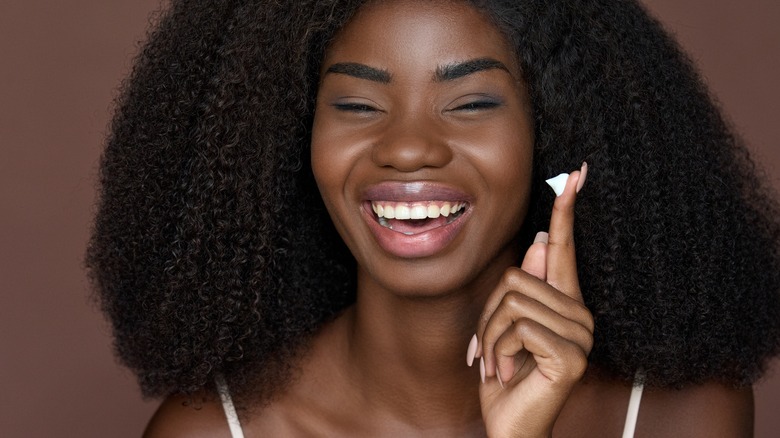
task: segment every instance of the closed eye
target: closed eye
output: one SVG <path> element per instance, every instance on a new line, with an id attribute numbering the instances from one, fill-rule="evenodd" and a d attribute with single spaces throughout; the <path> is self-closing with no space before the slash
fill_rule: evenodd
<path id="1" fill-rule="evenodd" d="M 369 105 L 361 103 L 336 103 L 332 106 L 339 111 L 360 113 L 367 112 L 374 112 L 379 110 Z"/>
<path id="2" fill-rule="evenodd" d="M 452 111 L 477 111 L 487 109 L 491 109 L 500 106 L 500 103 L 495 101 L 474 101 L 455 107 Z"/>

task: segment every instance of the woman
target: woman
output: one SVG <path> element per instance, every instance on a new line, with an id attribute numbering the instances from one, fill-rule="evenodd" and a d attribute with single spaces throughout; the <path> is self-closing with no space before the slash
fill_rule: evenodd
<path id="1" fill-rule="evenodd" d="M 398 0 L 381 2 L 175 2 L 152 35 L 122 96 L 102 165 L 102 198 L 88 259 L 104 307 L 114 325 L 119 356 L 136 372 L 147 396 L 168 396 L 148 427 L 147 436 L 457 436 L 615 436 L 632 434 L 638 400 L 637 436 L 750 436 L 752 424 L 752 384 L 780 345 L 776 207 L 758 183 L 745 152 L 730 133 L 686 59 L 637 4 L 629 2 L 487 2 Z M 542 181 L 563 171 L 572 172 L 557 198 Z"/>

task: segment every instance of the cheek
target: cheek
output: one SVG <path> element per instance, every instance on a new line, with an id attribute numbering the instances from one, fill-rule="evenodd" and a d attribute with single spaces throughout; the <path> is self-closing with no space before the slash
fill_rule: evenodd
<path id="1" fill-rule="evenodd" d="M 317 185 L 324 202 L 334 222 L 338 221 L 336 217 L 339 213 L 344 214 L 345 209 L 352 209 L 355 205 L 347 206 L 351 203 L 347 195 L 354 192 L 354 186 L 350 191 L 350 184 L 354 179 L 354 174 L 360 162 L 362 145 L 349 135 L 349 133 L 327 117 L 319 117 L 315 116 L 312 132 L 311 145 L 311 167 Z"/>
<path id="2" fill-rule="evenodd" d="M 531 131 L 510 126 L 509 128 L 492 130 L 490 135 L 484 138 L 485 143 L 473 153 L 473 162 L 477 165 L 487 192 L 487 197 L 490 201 L 490 213 L 494 218 L 493 226 L 502 229 L 506 229 L 509 234 L 514 235 L 523 223 L 527 212 L 531 189 L 533 166 L 533 135 Z"/>
<path id="3" fill-rule="evenodd" d="M 500 129 L 494 129 L 484 135 L 469 149 L 472 160 L 479 168 L 491 191 L 510 189 L 514 196 L 529 188 L 531 180 L 533 153 L 533 134 L 528 130 L 521 127 L 516 127 L 511 127 Z M 493 195 L 500 196 L 499 192 Z"/>
<path id="4" fill-rule="evenodd" d="M 339 157 L 338 152 L 339 137 L 337 132 L 332 129 L 332 125 L 322 118 L 315 115 L 312 131 L 311 146 L 311 166 L 314 177 L 318 187 L 325 202 L 330 208 L 331 201 L 339 185 L 339 181 L 343 180 L 342 172 L 341 168 L 345 160 Z"/>
<path id="5" fill-rule="evenodd" d="M 514 188 L 513 193 L 518 194 L 522 193 L 526 199 L 530 190 L 533 165 L 534 135 L 532 122 L 526 113 L 514 124 L 510 124 L 508 128 L 501 133 L 502 137 L 499 141 L 502 146 L 494 159 L 496 161 L 495 165 L 496 173 L 503 172 L 502 179 L 506 181 Z"/>
<path id="6" fill-rule="evenodd" d="M 322 160 L 328 156 L 322 152 L 326 143 L 327 133 L 324 129 L 322 118 L 318 116 L 316 111 L 313 123 L 312 131 L 312 135 L 310 143 L 310 150 L 311 168 L 318 186 L 322 191 L 322 179 L 328 175 L 325 171 L 328 165 Z"/>
<path id="7" fill-rule="evenodd" d="M 345 177 L 339 163 L 344 162 L 333 152 L 337 141 L 332 138 L 332 133 L 327 128 L 328 124 L 315 117 L 312 133 L 311 144 L 311 167 L 320 195 L 332 221 L 342 238 L 344 234 L 344 229 L 341 218 L 344 210 L 343 190 Z"/>

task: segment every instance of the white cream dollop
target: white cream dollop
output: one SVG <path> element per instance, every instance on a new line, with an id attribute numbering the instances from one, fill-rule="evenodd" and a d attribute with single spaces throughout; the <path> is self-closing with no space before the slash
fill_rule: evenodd
<path id="1" fill-rule="evenodd" d="M 546 180 L 546 183 L 553 189 L 556 194 L 556 196 L 560 196 L 563 192 L 567 182 L 569 175 L 568 173 L 562 173 L 554 177 Z"/>

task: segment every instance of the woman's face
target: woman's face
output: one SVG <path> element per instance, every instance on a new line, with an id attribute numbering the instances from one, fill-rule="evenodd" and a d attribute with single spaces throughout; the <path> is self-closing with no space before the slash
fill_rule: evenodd
<path id="1" fill-rule="evenodd" d="M 356 258 L 362 279 L 397 293 L 427 295 L 458 289 L 494 272 L 499 275 L 517 256 L 514 239 L 526 213 L 531 179 L 533 134 L 529 100 L 514 52 L 488 18 L 466 3 L 443 1 L 400 1 L 374 2 L 362 8 L 338 34 L 326 53 L 321 72 L 312 139 L 312 167 L 319 188 L 336 228 Z"/>

